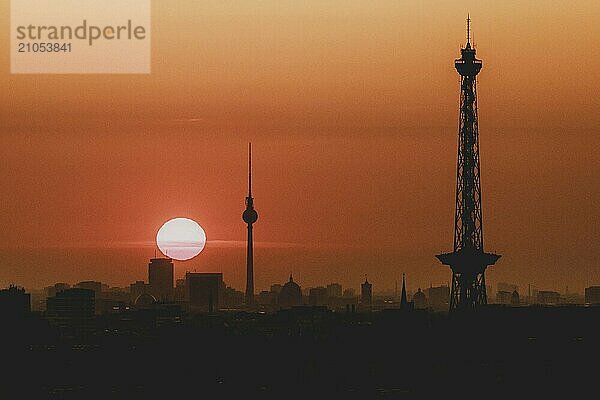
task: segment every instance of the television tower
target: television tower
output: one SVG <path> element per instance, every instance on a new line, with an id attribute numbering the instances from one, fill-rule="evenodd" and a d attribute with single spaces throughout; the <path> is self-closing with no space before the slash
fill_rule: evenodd
<path id="1" fill-rule="evenodd" d="M 467 17 L 467 42 L 465 47 L 461 49 L 461 58 L 455 60 L 455 67 L 460 76 L 460 84 L 461 88 L 456 191 L 456 204 L 454 238 L 454 252 L 436 255 L 442 264 L 450 266 L 452 273 L 450 311 L 475 309 L 479 306 L 487 303 L 485 280 L 485 271 L 488 266 L 494 265 L 501 256 L 484 251 L 481 197 L 478 118 L 476 83 L 476 77 L 482 67 L 482 61 L 475 57 L 477 51 L 471 46 L 470 17 Z"/>
<path id="2" fill-rule="evenodd" d="M 245 201 L 246 208 L 242 215 L 242 219 L 247 225 L 248 236 L 247 239 L 247 276 L 246 291 L 245 295 L 246 299 L 246 305 L 251 307 L 254 303 L 254 286 L 253 263 L 253 224 L 258 220 L 258 214 L 253 205 L 252 188 L 252 147 L 250 142 L 249 144 L 248 167 L 248 195 Z"/>

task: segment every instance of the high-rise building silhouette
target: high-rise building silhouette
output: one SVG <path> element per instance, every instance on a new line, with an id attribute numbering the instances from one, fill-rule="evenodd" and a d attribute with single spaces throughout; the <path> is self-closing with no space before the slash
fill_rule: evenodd
<path id="1" fill-rule="evenodd" d="M 149 288 L 150 292 L 157 300 L 168 300 L 172 296 L 173 290 L 173 271 L 174 267 L 172 259 L 168 258 L 152 258 L 148 266 Z"/>
<path id="2" fill-rule="evenodd" d="M 367 278 L 365 278 L 365 282 L 361 284 L 361 303 L 364 305 L 371 305 L 372 303 L 372 284 L 368 282 Z"/>
<path id="3" fill-rule="evenodd" d="M 246 305 L 250 306 L 254 304 L 254 285 L 253 262 L 253 224 L 258 220 L 258 214 L 253 205 L 252 188 L 252 150 L 251 143 L 249 143 L 248 168 L 248 195 L 245 202 L 246 208 L 242 215 L 243 220 L 247 225 L 247 277 L 245 299 L 246 297 Z"/>
<path id="4" fill-rule="evenodd" d="M 461 51 L 461 58 L 455 61 L 455 68 L 461 77 L 460 82 L 461 87 L 456 192 L 456 207 L 453 252 L 435 256 L 452 270 L 452 278 L 450 302 L 450 311 L 461 309 L 473 309 L 480 305 L 487 303 L 485 280 L 485 271 L 487 267 L 494 264 L 500 256 L 484 251 L 481 198 L 478 119 L 476 77 L 482 67 L 482 61 L 476 58 L 476 51 L 470 41 L 470 18 L 467 18 L 467 44 Z"/>

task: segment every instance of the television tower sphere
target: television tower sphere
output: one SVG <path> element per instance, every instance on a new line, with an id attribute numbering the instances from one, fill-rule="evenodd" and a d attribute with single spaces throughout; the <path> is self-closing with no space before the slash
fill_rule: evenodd
<path id="1" fill-rule="evenodd" d="M 254 208 L 249 208 L 245 210 L 244 211 L 242 215 L 243 221 L 248 224 L 254 224 L 258 219 L 258 214 Z"/>

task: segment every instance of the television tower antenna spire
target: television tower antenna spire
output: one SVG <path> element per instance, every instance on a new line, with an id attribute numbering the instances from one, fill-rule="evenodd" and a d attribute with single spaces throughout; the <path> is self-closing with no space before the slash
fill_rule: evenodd
<path id="1" fill-rule="evenodd" d="M 249 142 L 248 157 L 248 197 L 252 197 L 252 144 L 253 143 Z"/>

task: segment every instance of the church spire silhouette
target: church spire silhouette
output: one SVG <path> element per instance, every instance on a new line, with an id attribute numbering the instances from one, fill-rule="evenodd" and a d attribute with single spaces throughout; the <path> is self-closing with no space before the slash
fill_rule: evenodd
<path id="1" fill-rule="evenodd" d="M 408 305 L 407 298 L 405 283 L 405 274 L 403 274 L 402 281 L 401 298 L 400 302 L 400 306 L 401 308 L 405 308 Z"/>

